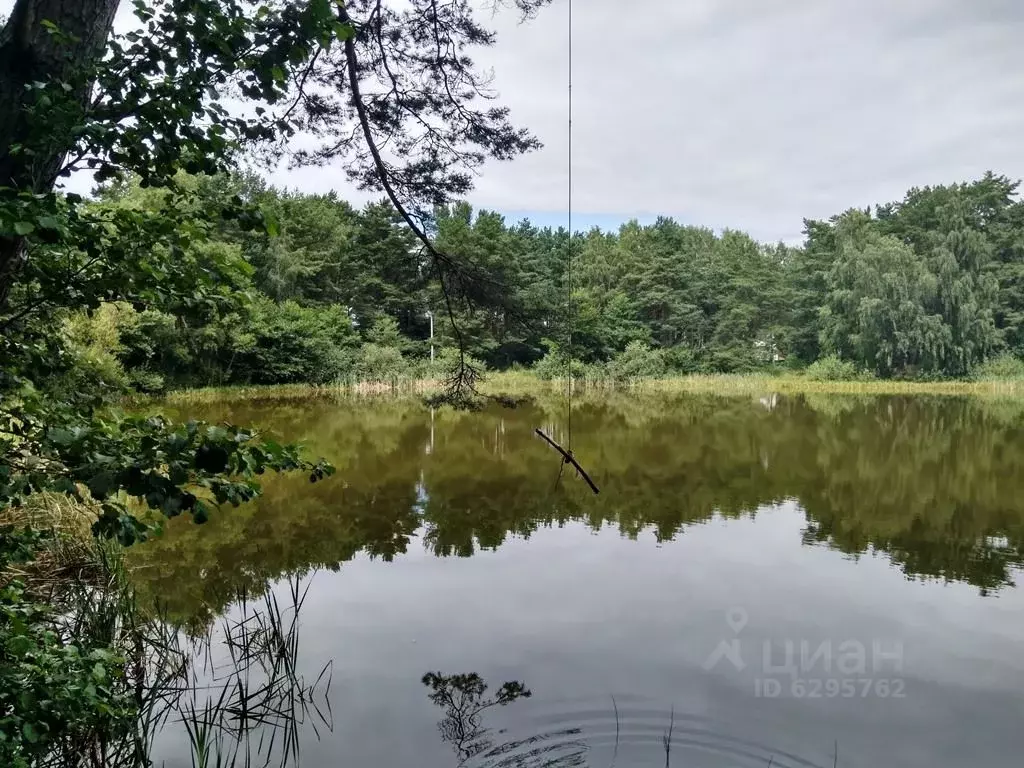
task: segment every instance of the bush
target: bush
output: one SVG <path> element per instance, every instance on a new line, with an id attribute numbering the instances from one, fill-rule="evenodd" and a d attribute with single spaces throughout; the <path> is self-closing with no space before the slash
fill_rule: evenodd
<path id="1" fill-rule="evenodd" d="M 1024 361 L 1012 354 L 1004 354 L 997 357 L 988 359 L 977 367 L 974 372 L 974 378 L 978 380 L 1011 380 L 1024 379 Z"/>
<path id="2" fill-rule="evenodd" d="M 664 351 L 664 359 L 667 370 L 673 373 L 685 375 L 697 374 L 701 372 L 701 364 L 691 348 L 683 346 L 675 346 Z"/>
<path id="3" fill-rule="evenodd" d="M 546 355 L 536 362 L 532 370 L 537 377 L 543 380 L 551 380 L 562 377 L 566 375 L 567 368 L 565 359 L 560 355 L 549 351 Z"/>
<path id="4" fill-rule="evenodd" d="M 361 380 L 378 382 L 395 381 L 408 375 L 410 371 L 410 365 L 403 356 L 400 349 L 394 346 L 386 346 L 376 343 L 368 343 L 363 345 L 360 351 L 356 368 L 356 375 Z"/>
<path id="5" fill-rule="evenodd" d="M 108 389 L 114 392 L 128 391 L 130 384 L 129 379 L 118 357 L 122 350 L 120 327 L 125 313 L 132 309 L 126 305 L 102 304 L 93 312 L 79 311 L 72 314 L 65 320 L 61 329 L 69 355 L 73 362 L 71 371 L 57 383 L 57 387 L 67 391 Z"/>
<path id="6" fill-rule="evenodd" d="M 103 738 L 122 735 L 135 726 L 135 712 L 128 692 L 121 684 L 124 660 L 111 649 L 104 647 L 88 648 L 88 637 L 65 638 L 58 630 L 61 619 L 54 609 L 29 597 L 23 582 L 8 578 L 0 590 L 0 764 L 17 768 L 48 764 L 55 758 L 65 757 Z M 0 573 L 5 573 L 10 565 L 30 562 L 41 545 L 41 535 L 35 532 L 17 532 L 8 527 L 0 531 Z"/>
<path id="7" fill-rule="evenodd" d="M 793 372 L 806 372 L 808 366 L 806 362 L 796 355 L 788 355 L 782 362 L 782 366 L 786 371 Z"/>
<path id="8" fill-rule="evenodd" d="M 159 392 L 165 389 L 169 380 L 185 378 L 190 380 L 193 367 L 193 359 L 187 342 L 190 331 L 169 314 L 153 310 L 138 312 L 130 310 L 122 314 L 120 328 L 122 349 L 119 356 L 128 374 L 133 387 L 144 392 Z"/>
<path id="9" fill-rule="evenodd" d="M 566 357 L 557 352 L 550 352 L 535 363 L 532 370 L 537 377 L 543 380 L 565 379 L 569 371 L 569 366 Z M 591 380 L 603 377 L 603 371 L 600 366 L 590 366 L 578 359 L 573 359 L 571 367 L 573 378 L 579 380 Z"/>
<path id="10" fill-rule="evenodd" d="M 457 348 L 444 347 L 436 351 L 435 361 L 426 360 L 416 367 L 415 372 L 417 376 L 426 379 L 440 380 L 444 379 L 457 369 L 459 361 L 459 353 Z M 488 368 L 484 362 L 467 353 L 466 360 L 467 364 L 482 374 L 487 372 Z"/>
<path id="11" fill-rule="evenodd" d="M 834 355 L 830 355 L 819 359 L 806 368 L 806 377 L 813 381 L 847 381 L 860 380 L 868 377 L 865 373 L 858 371 L 857 366 L 851 361 L 845 361 Z"/>
<path id="12" fill-rule="evenodd" d="M 248 332 L 251 336 L 247 348 L 239 350 L 237 368 L 242 377 L 259 384 L 302 383 L 320 384 L 338 380 L 350 371 L 357 337 L 346 312 L 340 306 L 318 307 L 304 307 L 290 300 L 279 304 L 267 299 L 260 299 L 252 307 Z"/>
<path id="13" fill-rule="evenodd" d="M 626 346 L 625 350 L 607 364 L 607 374 L 613 381 L 622 382 L 636 379 L 662 377 L 666 371 L 665 351 L 652 349 L 645 343 L 638 341 L 633 341 Z"/>

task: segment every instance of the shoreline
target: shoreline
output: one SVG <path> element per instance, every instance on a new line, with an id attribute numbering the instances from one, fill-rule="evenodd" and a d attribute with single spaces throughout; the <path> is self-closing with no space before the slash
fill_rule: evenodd
<path id="1" fill-rule="evenodd" d="M 587 394 L 620 392 L 743 395 L 791 394 L 884 395 L 1010 396 L 1024 398 L 1024 379 L 934 381 L 880 380 L 815 381 L 801 376 L 782 376 L 759 374 L 695 374 L 618 383 L 606 382 L 579 382 L 577 391 Z M 432 394 L 443 390 L 443 380 L 417 379 L 392 382 L 362 382 L 319 385 L 314 384 L 247 385 L 175 390 L 152 397 L 139 396 L 139 400 L 177 405 L 222 402 L 226 400 L 292 400 L 343 397 L 370 397 Z M 566 379 L 544 380 L 528 372 L 499 372 L 486 375 L 481 381 L 480 392 L 486 395 L 515 395 L 540 394 L 565 391 Z"/>

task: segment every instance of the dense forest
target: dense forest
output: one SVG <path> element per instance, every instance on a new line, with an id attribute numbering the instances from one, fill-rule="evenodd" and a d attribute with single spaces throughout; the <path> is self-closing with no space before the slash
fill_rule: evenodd
<path id="1" fill-rule="evenodd" d="M 976 182 L 909 190 L 902 201 L 841 213 L 827 221 L 806 220 L 803 246 L 760 243 L 738 230 L 719 233 L 663 218 L 646 227 L 632 220 L 615 232 L 576 233 L 505 221 L 502 216 L 461 203 L 436 208 L 429 222 L 438 250 L 470 265 L 500 292 L 501 302 L 477 305 L 457 300 L 451 310 L 467 352 L 491 369 L 533 366 L 542 376 L 565 375 L 568 322 L 573 320 L 573 350 L 578 375 L 624 378 L 646 375 L 749 371 L 773 366 L 799 369 L 815 363 L 820 376 L 968 377 L 993 357 L 1024 354 L 1024 204 L 1016 200 L 1017 183 L 991 173 Z M 239 198 L 258 207 L 272 224 L 269 232 L 224 219 L 194 244 L 196 263 L 234 264 L 232 291 L 246 291 L 249 301 L 224 313 L 211 304 L 177 314 L 116 302 L 69 316 L 64 328 L 86 363 L 78 371 L 115 385 L 150 391 L 189 386 L 395 379 L 435 374 L 443 363 L 430 364 L 430 332 L 442 358 L 458 345 L 441 285 L 398 212 L 386 200 L 357 209 L 337 196 L 277 190 L 254 176 L 180 177 L 191 210 L 213 210 Z M 123 182 L 99 190 L 95 206 L 158 209 L 167 193 Z M 566 270 L 571 249 L 574 266 L 570 305 Z"/>

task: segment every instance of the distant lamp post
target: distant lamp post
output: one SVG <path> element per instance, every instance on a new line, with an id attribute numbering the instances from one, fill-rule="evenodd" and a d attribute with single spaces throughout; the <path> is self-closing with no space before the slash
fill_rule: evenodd
<path id="1" fill-rule="evenodd" d="M 433 312 L 429 310 L 425 313 L 430 322 L 430 356 L 431 362 L 434 362 L 435 357 L 434 342 L 433 344 L 434 336 L 434 317 Z"/>

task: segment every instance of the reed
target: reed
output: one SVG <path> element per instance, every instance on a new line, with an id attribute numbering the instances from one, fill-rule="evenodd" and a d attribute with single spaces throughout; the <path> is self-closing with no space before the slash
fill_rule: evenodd
<path id="1" fill-rule="evenodd" d="M 48 532 L 51 538 L 30 562 L 9 566 L 0 576 L 0 585 L 14 577 L 24 583 L 30 591 L 42 594 L 50 593 L 63 582 L 78 581 L 93 583 L 104 578 L 98 545 L 92 534 L 92 526 L 99 512 L 98 505 L 80 502 L 65 494 L 53 493 L 40 493 L 32 496 L 18 508 L 9 506 L 0 510 L 0 529 L 7 527 L 19 530 L 27 529 Z"/>
<path id="2" fill-rule="evenodd" d="M 1001 379 L 937 381 L 882 380 L 821 381 L 798 375 L 750 374 L 702 374 L 617 381 L 609 379 L 575 380 L 573 386 L 578 393 L 632 392 L 701 393 L 732 395 L 765 394 L 775 392 L 786 394 L 814 393 L 831 394 L 896 395 L 903 394 L 1024 396 L 1024 379 Z M 298 384 L 195 389 L 172 392 L 159 401 L 175 406 L 203 405 L 235 401 L 255 402 L 324 399 L 351 401 L 381 397 L 412 397 L 439 392 L 444 385 L 440 380 L 420 379 L 395 382 L 360 382 L 332 385 L 306 385 Z M 488 373 L 479 386 L 481 393 L 487 395 L 522 395 L 564 392 L 568 382 L 564 379 L 544 380 L 528 371 Z"/>

